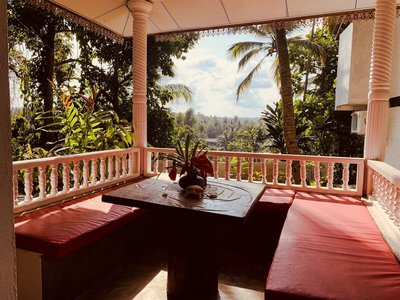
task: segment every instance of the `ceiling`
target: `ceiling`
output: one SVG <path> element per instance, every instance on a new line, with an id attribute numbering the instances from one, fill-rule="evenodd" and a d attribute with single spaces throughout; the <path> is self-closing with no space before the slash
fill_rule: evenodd
<path id="1" fill-rule="evenodd" d="M 260 23 L 277 20 L 293 19 L 324 15 L 346 13 L 354 11 L 374 8 L 375 0 L 256 0 L 152 0 L 153 7 L 149 17 L 148 34 L 157 34 L 171 32 L 196 30 L 225 27 L 238 25 Z M 132 17 L 127 7 L 126 0 L 87 0 L 83 1 L 69 0 L 49 0 L 108 29 L 126 38 L 132 35 Z"/>

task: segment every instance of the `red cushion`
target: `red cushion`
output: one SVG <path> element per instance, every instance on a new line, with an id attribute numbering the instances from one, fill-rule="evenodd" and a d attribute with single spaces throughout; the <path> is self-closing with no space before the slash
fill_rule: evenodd
<path id="1" fill-rule="evenodd" d="M 265 299 L 400 299 L 400 267 L 395 257 L 383 239 L 378 228 L 372 219 L 363 203 L 352 197 L 346 197 L 298 193 L 292 205 L 289 210 L 267 280 L 265 295 Z"/>
<path id="2" fill-rule="evenodd" d="M 265 212 L 282 213 L 286 214 L 293 201 L 295 193 L 294 191 L 290 190 L 277 189 L 273 189 L 267 188 L 257 204 L 257 210 Z"/>
<path id="3" fill-rule="evenodd" d="M 16 245 L 19 248 L 45 254 L 50 257 L 57 258 L 61 257 L 105 235 L 131 221 L 144 212 L 144 209 L 133 208 L 101 202 L 101 195 L 87 199 L 81 199 L 72 201 L 36 211 L 15 219 Z"/>

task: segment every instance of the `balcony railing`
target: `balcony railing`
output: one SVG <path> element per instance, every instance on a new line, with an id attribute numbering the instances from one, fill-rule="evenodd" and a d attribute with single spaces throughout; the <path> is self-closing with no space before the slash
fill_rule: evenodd
<path id="1" fill-rule="evenodd" d="M 125 149 L 103 151 L 81 154 L 13 162 L 13 188 L 14 212 L 18 213 L 86 193 L 108 187 L 139 176 L 140 154 L 139 149 L 131 148 Z"/>
<path id="2" fill-rule="evenodd" d="M 367 192 L 370 202 L 369 210 L 375 221 L 380 228 L 384 237 L 398 258 L 400 260 L 400 171 L 384 162 L 368 160 L 368 174 L 367 183 L 368 187 Z"/>
<path id="3" fill-rule="evenodd" d="M 361 196 L 363 191 L 364 159 L 360 158 L 331 157 L 323 156 L 285 155 L 279 154 L 238 152 L 210 151 L 206 154 L 212 162 L 214 167 L 215 178 L 223 178 L 226 180 L 246 180 L 250 182 L 258 182 L 265 183 L 268 187 L 290 189 L 323 193 L 354 195 Z M 171 163 L 164 159 L 161 161 L 156 159 L 160 153 L 174 153 L 176 149 L 164 148 L 146 148 L 144 155 L 146 165 L 145 169 L 148 175 L 153 175 L 160 172 L 166 172 Z M 297 167 L 300 175 L 299 181 L 295 182 L 293 175 L 293 169 Z"/>

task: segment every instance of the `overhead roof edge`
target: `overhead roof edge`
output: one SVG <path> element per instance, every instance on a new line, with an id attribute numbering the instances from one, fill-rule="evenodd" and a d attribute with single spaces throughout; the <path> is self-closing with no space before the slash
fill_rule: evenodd
<path id="1" fill-rule="evenodd" d="M 123 43 L 124 37 L 114 32 L 95 22 L 77 14 L 55 3 L 48 0 L 25 0 L 26 3 L 44 10 L 45 11 L 53 14 L 56 16 L 61 17 L 83 27 L 97 34 L 99 34 L 105 37 L 113 40 L 119 43 Z"/>

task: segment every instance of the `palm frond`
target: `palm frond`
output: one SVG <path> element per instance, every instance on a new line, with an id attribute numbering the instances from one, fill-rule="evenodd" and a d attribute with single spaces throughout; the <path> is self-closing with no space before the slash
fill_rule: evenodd
<path id="1" fill-rule="evenodd" d="M 264 61 L 267 57 L 267 55 L 265 55 L 258 63 L 249 73 L 246 77 L 239 85 L 236 91 L 236 98 L 237 102 L 240 96 L 249 86 L 254 76 L 255 75 L 256 75 L 262 66 Z"/>
<path id="2" fill-rule="evenodd" d="M 227 50 L 227 54 L 234 58 L 235 59 L 239 56 L 243 54 L 254 49 L 265 48 L 263 47 L 268 47 L 268 43 L 261 42 L 255 41 L 250 41 L 246 42 L 239 42 L 234 44 Z"/>
<path id="3" fill-rule="evenodd" d="M 267 51 L 267 48 L 265 47 L 260 48 L 254 49 L 246 53 L 241 59 L 238 63 L 238 71 L 242 69 L 246 66 L 250 59 L 251 59 L 257 55 L 264 51 Z"/>
<path id="4" fill-rule="evenodd" d="M 169 84 L 162 86 L 171 93 L 174 100 L 176 100 L 180 98 L 182 98 L 187 102 L 191 102 L 193 98 L 193 93 L 189 87 L 183 84 Z"/>

